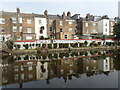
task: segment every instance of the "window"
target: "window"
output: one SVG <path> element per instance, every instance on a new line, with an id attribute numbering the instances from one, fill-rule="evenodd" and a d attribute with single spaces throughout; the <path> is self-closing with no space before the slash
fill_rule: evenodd
<path id="1" fill-rule="evenodd" d="M 27 40 L 31 40 L 32 38 L 32 36 L 28 35 L 26 37 Z"/>
<path id="2" fill-rule="evenodd" d="M 60 32 L 62 32 L 62 28 L 60 28 Z"/>
<path id="3" fill-rule="evenodd" d="M 39 24 L 42 24 L 42 20 L 38 20 Z"/>
<path id="4" fill-rule="evenodd" d="M 111 26 L 113 26 L 113 22 L 111 22 Z"/>
<path id="5" fill-rule="evenodd" d="M 86 29 L 86 33 L 88 33 L 88 29 Z"/>
<path id="6" fill-rule="evenodd" d="M 13 32 L 17 32 L 17 26 L 13 26 Z"/>
<path id="7" fill-rule="evenodd" d="M 22 18 L 19 18 L 19 23 L 22 23 Z"/>
<path id="8" fill-rule="evenodd" d="M 107 25 L 107 21 L 105 25 L 106 27 Z"/>
<path id="9" fill-rule="evenodd" d="M 14 71 L 18 71 L 18 66 L 14 66 Z"/>
<path id="10" fill-rule="evenodd" d="M 31 24 L 31 20 L 29 20 L 31 19 L 27 20 L 27 24 Z"/>
<path id="11" fill-rule="evenodd" d="M 93 30 L 93 32 L 96 32 L 96 30 Z"/>
<path id="12" fill-rule="evenodd" d="M 69 21 L 69 24 L 72 24 L 72 21 Z"/>
<path id="13" fill-rule="evenodd" d="M 14 23 L 18 23 L 17 22 L 16 18 L 12 18 L 12 22 Z"/>
<path id="14" fill-rule="evenodd" d="M 52 27 L 50 27 L 50 31 L 52 31 Z"/>
<path id="15" fill-rule="evenodd" d="M 31 28 L 27 28 L 27 33 L 32 33 L 32 29 Z"/>
<path id="16" fill-rule="evenodd" d="M 20 28 L 20 32 L 23 32 L 23 29 L 21 25 Z"/>
<path id="17" fill-rule="evenodd" d="M 21 69 L 22 72 L 24 70 L 24 66 L 22 64 Z"/>
<path id="18" fill-rule="evenodd" d="M 88 23 L 85 23 L 86 27 L 88 27 Z"/>
<path id="19" fill-rule="evenodd" d="M 106 31 L 107 33 L 107 29 L 106 27 Z"/>
<path id="20" fill-rule="evenodd" d="M 29 71 L 32 70 L 32 66 L 29 66 L 28 70 L 29 68 Z"/>
<path id="21" fill-rule="evenodd" d="M 72 32 L 72 28 L 69 28 L 69 32 Z"/>
<path id="22" fill-rule="evenodd" d="M 49 20 L 49 24 L 52 24 L 53 21 L 51 20 Z"/>
<path id="23" fill-rule="evenodd" d="M 21 74 L 21 79 L 24 80 L 24 74 Z"/>
<path id="24" fill-rule="evenodd" d="M 62 21 L 60 21 L 60 25 L 62 25 Z"/>
<path id="25" fill-rule="evenodd" d="M 68 37 L 68 35 L 64 35 L 64 38 L 67 39 Z"/>
<path id="26" fill-rule="evenodd" d="M 29 79 L 33 78 L 33 75 L 31 74 L 29 74 Z"/>
<path id="27" fill-rule="evenodd" d="M 5 19 L 4 18 L 0 18 L 0 24 L 5 24 Z"/>

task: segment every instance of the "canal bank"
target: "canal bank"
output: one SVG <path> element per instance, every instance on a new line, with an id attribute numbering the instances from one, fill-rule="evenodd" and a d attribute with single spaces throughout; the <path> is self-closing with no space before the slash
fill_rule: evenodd
<path id="1" fill-rule="evenodd" d="M 38 53 L 38 50 L 34 49 L 34 50 L 27 49 L 23 50 L 14 50 L 12 51 L 12 55 L 16 55 L 19 54 L 17 55 L 22 54 L 31 54 L 44 53 L 49 53 L 47 52 L 51 53 L 56 52 L 61 52 L 72 51 L 76 52 L 74 51 L 89 51 L 102 50 L 115 50 L 120 49 L 120 46 L 103 46 L 99 47 L 88 47 L 74 48 L 62 48 L 52 49 L 44 50 L 46 49 L 41 50 L 40 49 Z"/>

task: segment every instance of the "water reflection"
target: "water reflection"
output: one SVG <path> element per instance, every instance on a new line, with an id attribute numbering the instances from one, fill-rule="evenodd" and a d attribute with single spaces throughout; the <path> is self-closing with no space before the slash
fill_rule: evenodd
<path id="1" fill-rule="evenodd" d="M 94 51 L 80 52 L 62 53 L 50 53 L 44 54 L 30 55 L 26 55 L 3 57 L 3 61 L 1 66 L 2 68 L 2 85 L 4 86 L 15 83 L 19 83 L 18 84 L 21 89 L 23 87 L 23 83 L 32 81 L 41 80 L 46 80 L 46 83 L 49 84 L 51 83 L 50 80 L 56 78 L 63 78 L 64 82 L 68 83 L 67 82 L 68 80 L 72 80 L 74 76 L 75 77 L 78 78 L 82 78 L 81 76 L 82 74 L 86 74 L 87 77 L 91 77 L 97 75 L 103 74 L 107 76 L 108 76 L 110 72 L 113 72 L 117 70 L 120 70 L 119 51 L 114 51 L 108 50 L 110 51 Z"/>

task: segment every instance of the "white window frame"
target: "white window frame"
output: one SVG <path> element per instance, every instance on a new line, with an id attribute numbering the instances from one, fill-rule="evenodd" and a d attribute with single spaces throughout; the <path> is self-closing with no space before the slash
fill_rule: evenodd
<path id="1" fill-rule="evenodd" d="M 0 24 L 5 24 L 5 18 L 0 18 Z"/>
<path id="2" fill-rule="evenodd" d="M 27 28 L 27 33 L 32 33 L 32 28 L 28 27 L 30 28 Z"/>
<path id="3" fill-rule="evenodd" d="M 22 17 L 19 18 L 19 23 L 22 23 Z"/>
<path id="4" fill-rule="evenodd" d="M 42 20 L 38 20 L 38 23 L 41 24 L 42 24 Z"/>
<path id="5" fill-rule="evenodd" d="M 85 23 L 85 26 L 88 27 L 88 23 Z"/>
<path id="6" fill-rule="evenodd" d="M 72 21 L 67 22 L 70 24 L 72 24 Z"/>
<path id="7" fill-rule="evenodd" d="M 17 19 L 14 17 L 12 17 L 12 21 L 13 23 L 17 23 Z"/>
<path id="8" fill-rule="evenodd" d="M 73 29 L 71 28 L 69 28 L 69 32 L 72 32 Z"/>
<path id="9" fill-rule="evenodd" d="M 21 25 L 19 28 L 19 32 L 23 32 L 23 27 Z"/>
<path id="10" fill-rule="evenodd" d="M 13 32 L 17 32 L 17 26 L 13 26 Z"/>
<path id="11" fill-rule="evenodd" d="M 31 19 L 27 19 L 27 24 L 31 24 L 32 23 Z"/>
<path id="12" fill-rule="evenodd" d="M 61 20 L 60 23 L 61 27 L 63 24 L 63 22 Z"/>
<path id="13" fill-rule="evenodd" d="M 26 40 L 32 40 L 32 36 L 30 35 L 26 35 Z"/>

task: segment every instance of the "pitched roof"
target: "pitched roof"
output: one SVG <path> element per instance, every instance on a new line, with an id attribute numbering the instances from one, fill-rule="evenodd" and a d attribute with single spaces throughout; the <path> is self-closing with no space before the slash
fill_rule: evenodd
<path id="1" fill-rule="evenodd" d="M 55 19 L 62 19 L 57 15 L 47 15 L 48 18 Z"/>
<path id="2" fill-rule="evenodd" d="M 2 16 L 8 16 L 13 17 L 17 17 L 18 15 L 22 17 L 27 17 L 25 16 L 30 17 L 40 17 L 45 18 L 45 16 L 41 14 L 29 13 L 19 13 L 19 14 L 15 12 L 8 12 L 0 11 L 2 12 Z"/>

